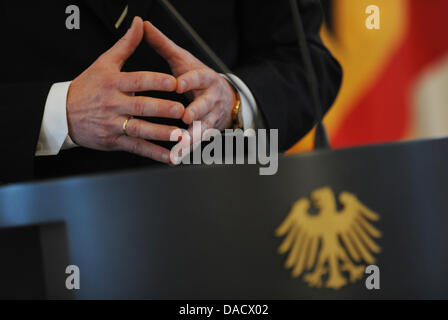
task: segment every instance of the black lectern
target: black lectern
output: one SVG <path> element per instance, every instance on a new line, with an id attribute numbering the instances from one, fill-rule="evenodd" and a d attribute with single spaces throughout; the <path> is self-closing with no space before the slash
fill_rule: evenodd
<path id="1" fill-rule="evenodd" d="M 308 299 L 333 298 L 337 299 L 412 298 L 448 298 L 448 139 L 329 151 L 321 151 L 310 154 L 286 157 L 280 160 L 278 174 L 274 176 L 259 176 L 257 166 L 186 167 L 182 168 L 138 171 L 33 184 L 7 186 L 0 189 L 0 240 L 2 251 L 0 282 L 0 297 L 95 298 L 207 299 Z M 275 232 L 289 214 L 299 209 L 300 204 L 309 204 L 308 217 L 318 217 L 321 209 L 316 191 L 326 190 L 328 195 L 335 194 L 337 212 L 344 212 L 344 200 L 357 198 L 367 213 L 350 236 L 360 241 L 344 242 L 341 233 L 338 245 L 319 242 L 316 248 L 317 260 L 297 278 L 284 266 L 289 254 L 279 254 L 278 249 L 285 239 Z M 349 259 L 345 264 L 358 266 L 377 265 L 380 272 L 380 289 L 371 291 L 366 286 L 367 274 L 360 274 L 352 283 L 342 256 Z M 322 260 L 320 283 L 307 281 L 325 252 L 331 256 L 337 246 L 341 254 L 336 259 L 339 276 L 347 281 L 336 288 L 328 288 L 329 279 L 334 274 L 330 260 Z M 77 265 L 80 270 L 80 290 L 68 291 L 65 286 L 66 265 Z M 356 259 L 356 252 L 363 258 L 363 248 L 371 249 L 369 262 Z M 310 262 L 312 240 L 305 247 Z M 305 227 L 309 240 L 314 231 Z"/>

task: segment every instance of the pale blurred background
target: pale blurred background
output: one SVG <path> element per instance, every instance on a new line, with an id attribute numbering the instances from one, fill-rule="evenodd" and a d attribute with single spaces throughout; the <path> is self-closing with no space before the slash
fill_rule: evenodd
<path id="1" fill-rule="evenodd" d="M 324 119 L 331 138 L 332 146 L 338 148 L 421 138 L 448 136 L 448 0 L 323 0 L 327 22 L 322 31 L 322 38 L 344 69 L 344 77 L 342 87 L 334 106 Z M 366 28 L 366 20 L 369 15 L 364 12 L 369 5 L 376 5 L 380 10 L 380 30 L 370 30 Z M 290 151 L 294 153 L 312 150 L 312 132 Z"/>

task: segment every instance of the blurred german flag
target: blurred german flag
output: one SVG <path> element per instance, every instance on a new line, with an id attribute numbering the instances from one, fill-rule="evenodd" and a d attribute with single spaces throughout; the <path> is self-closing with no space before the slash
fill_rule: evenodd
<path id="1" fill-rule="evenodd" d="M 322 37 L 325 43 L 344 68 L 344 78 L 340 93 L 334 105 L 325 118 L 325 123 L 331 138 L 332 146 L 336 148 L 428 137 L 448 136 L 448 0 L 322 0 L 326 13 L 326 24 L 322 31 Z M 367 17 L 366 8 L 371 5 L 377 5 L 380 10 L 380 30 L 368 30 L 365 24 Z M 312 150 L 313 131 L 290 151 L 294 153 Z"/>

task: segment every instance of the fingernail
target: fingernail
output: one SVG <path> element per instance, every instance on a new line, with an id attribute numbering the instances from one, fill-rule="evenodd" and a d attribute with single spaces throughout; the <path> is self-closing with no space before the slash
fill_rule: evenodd
<path id="1" fill-rule="evenodd" d="M 184 80 L 182 80 L 181 83 L 181 90 L 184 91 L 187 87 L 187 82 Z"/>
<path id="2" fill-rule="evenodd" d="M 179 113 L 179 107 L 177 105 L 173 105 L 175 106 L 172 106 L 170 110 L 171 116 L 176 117 L 181 116 L 179 115 L 180 111 Z"/>
<path id="3" fill-rule="evenodd" d="M 166 90 L 171 90 L 172 86 L 172 81 L 169 79 L 165 79 L 163 83 Z"/>

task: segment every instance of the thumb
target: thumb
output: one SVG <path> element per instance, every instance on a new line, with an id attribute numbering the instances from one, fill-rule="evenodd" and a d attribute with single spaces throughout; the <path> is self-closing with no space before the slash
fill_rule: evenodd
<path id="1" fill-rule="evenodd" d="M 152 24 L 148 21 L 144 21 L 144 35 L 145 39 L 150 46 L 161 56 L 170 64 L 176 58 L 181 57 L 183 49 L 178 46 L 158 29 Z"/>
<path id="2" fill-rule="evenodd" d="M 114 65 L 118 65 L 120 71 L 126 61 L 134 52 L 141 42 L 143 37 L 143 20 L 139 17 L 135 17 L 130 28 L 122 38 L 116 42 L 114 46 L 106 52 L 103 56 L 104 59 L 108 60 L 108 62 Z"/>

